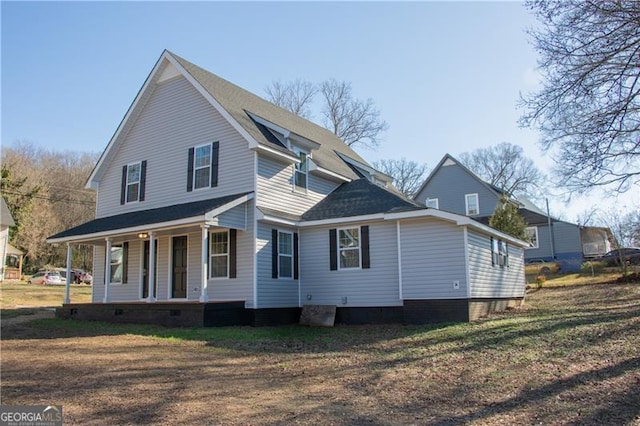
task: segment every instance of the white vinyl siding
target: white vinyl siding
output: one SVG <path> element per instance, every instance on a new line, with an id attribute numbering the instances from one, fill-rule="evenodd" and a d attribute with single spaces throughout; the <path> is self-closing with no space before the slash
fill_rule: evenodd
<path id="1" fill-rule="evenodd" d="M 298 280 L 288 279 L 276 279 L 272 278 L 272 229 L 277 229 L 284 230 L 281 226 L 275 227 L 266 223 L 258 222 L 258 235 L 256 243 L 257 257 L 258 301 L 258 308 L 293 307 L 298 307 Z M 291 233 L 295 230 L 290 229 Z"/>
<path id="2" fill-rule="evenodd" d="M 403 294 L 403 299 L 443 299 L 466 298 L 466 268 L 464 252 L 464 237 L 462 228 L 444 221 L 426 218 L 421 219 L 401 221 L 401 247 Z M 454 287 L 457 281 L 458 288 Z"/>
<path id="3" fill-rule="evenodd" d="M 165 81 L 157 86 L 120 144 L 118 150 L 110 153 L 107 170 L 99 184 L 97 211 L 98 218 L 112 215 L 253 191 L 254 185 L 254 152 L 248 149 L 248 143 L 182 76 Z M 219 140 L 218 187 L 187 192 L 188 148 L 210 143 Z M 145 202 L 120 205 L 120 195 L 122 184 L 122 165 L 144 158 L 148 161 L 145 189 Z"/>
<path id="4" fill-rule="evenodd" d="M 338 184 L 324 179 L 316 175 L 312 176 L 307 175 L 307 193 L 300 193 L 292 190 L 294 175 L 294 168 L 289 164 L 279 162 L 270 158 L 259 156 L 258 161 L 257 194 L 258 206 L 262 206 L 288 213 L 300 215 L 305 212 L 337 188 Z"/>
<path id="5" fill-rule="evenodd" d="M 523 297 L 525 292 L 524 257 L 524 250 L 511 244 L 507 244 L 509 252 L 509 268 L 503 268 L 492 265 L 491 240 L 490 236 L 469 231 L 467 236 L 469 255 L 469 275 L 471 283 L 471 298 Z"/>
<path id="6" fill-rule="evenodd" d="M 329 227 L 308 229 L 304 228 L 300 230 L 300 264 L 301 304 L 327 304 L 345 307 L 400 306 L 398 276 L 398 265 L 396 227 L 395 222 L 374 222 L 349 225 L 349 227 L 358 227 L 369 224 L 370 269 L 346 269 L 338 271 L 330 271 Z"/>

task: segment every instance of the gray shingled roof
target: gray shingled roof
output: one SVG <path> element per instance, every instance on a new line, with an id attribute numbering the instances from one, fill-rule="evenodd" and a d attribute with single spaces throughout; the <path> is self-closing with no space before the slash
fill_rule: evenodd
<path id="1" fill-rule="evenodd" d="M 422 210 L 427 208 L 415 202 L 379 186 L 364 178 L 343 184 L 317 204 L 302 215 L 303 221 L 319 220 L 348 217 L 381 213 L 416 210 Z"/>
<path id="2" fill-rule="evenodd" d="M 313 161 L 319 166 L 353 179 L 359 178 L 352 170 L 335 152 L 339 152 L 364 164 L 369 164 L 334 134 L 328 130 L 271 103 L 250 92 L 195 65 L 173 53 L 169 52 L 192 77 L 199 82 L 238 123 L 260 144 L 287 153 L 292 154 L 286 148 L 267 137 L 256 122 L 248 115 L 247 111 L 279 126 L 322 145 L 313 152 Z"/>
<path id="3" fill-rule="evenodd" d="M 88 235 L 103 232 L 146 225 L 150 225 L 204 215 L 208 212 L 222 206 L 248 194 L 249 193 L 242 193 L 223 197 L 192 202 L 164 207 L 132 212 L 111 216 L 95 219 L 64 231 L 49 237 L 48 239 L 54 239 L 84 235 Z"/>

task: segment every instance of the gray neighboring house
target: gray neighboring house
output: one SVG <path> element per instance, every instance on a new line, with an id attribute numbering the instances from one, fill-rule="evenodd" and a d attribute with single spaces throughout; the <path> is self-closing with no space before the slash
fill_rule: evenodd
<path id="1" fill-rule="evenodd" d="M 391 178 L 372 168 L 367 162 L 331 132 L 289 112 L 165 50 L 160 57 L 89 178 L 86 186 L 97 191 L 96 219 L 49 237 L 49 243 L 67 244 L 69 256 L 73 244 L 91 244 L 94 248 L 94 277 L 92 304 L 72 304 L 67 296 L 60 316 L 127 322 L 152 322 L 168 325 L 261 325 L 297 322 L 303 305 L 336 305 L 337 321 L 345 323 L 467 321 L 492 311 L 521 303 L 525 294 L 524 249 L 527 243 L 496 231 L 468 217 L 425 207 L 401 196 L 391 188 Z"/>
<path id="2" fill-rule="evenodd" d="M 486 224 L 498 205 L 501 197 L 504 193 L 501 189 L 484 181 L 451 155 L 446 154 L 426 179 L 414 198 L 419 203 L 430 207 L 465 215 Z M 527 230 L 532 240 L 532 245 L 525 250 L 525 261 L 540 260 L 558 262 L 564 271 L 578 271 L 583 261 L 583 251 L 579 226 L 553 217 L 548 217 L 546 213 L 527 199 L 512 199 L 529 226 Z"/>

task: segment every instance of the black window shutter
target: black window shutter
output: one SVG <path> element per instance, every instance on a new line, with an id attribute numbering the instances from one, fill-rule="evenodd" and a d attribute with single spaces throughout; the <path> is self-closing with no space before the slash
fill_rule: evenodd
<path id="1" fill-rule="evenodd" d="M 122 170 L 121 191 L 120 204 L 125 204 L 126 196 L 127 175 L 127 171 L 128 165 L 124 165 Z"/>
<path id="2" fill-rule="evenodd" d="M 237 278 L 237 258 L 236 254 L 237 244 L 237 229 L 230 229 L 229 232 L 229 278 Z"/>
<path id="3" fill-rule="evenodd" d="M 140 190 L 139 201 L 143 201 L 145 200 L 146 178 L 147 160 L 145 160 L 141 162 L 141 167 L 140 186 Z"/>
<path id="4" fill-rule="evenodd" d="M 194 168 L 194 149 L 193 147 L 188 149 L 188 169 L 187 192 L 191 192 L 193 190 Z"/>
<path id="5" fill-rule="evenodd" d="M 329 242 L 330 248 L 329 246 L 330 262 L 330 270 L 337 270 L 338 259 L 337 250 L 337 229 L 329 229 Z"/>
<path id="6" fill-rule="evenodd" d="M 210 256 L 210 247 L 212 239 L 211 238 L 211 231 L 208 231 L 207 243 L 206 250 L 206 255 L 208 272 L 208 276 L 207 278 L 209 279 L 213 277 L 212 266 Z"/>
<path id="7" fill-rule="evenodd" d="M 298 237 L 298 233 L 294 233 L 293 236 L 293 269 L 294 279 L 299 279 L 299 267 L 298 263 L 299 259 L 298 252 L 298 244 L 299 246 Z"/>
<path id="8" fill-rule="evenodd" d="M 128 281 L 128 253 L 129 243 L 125 241 L 122 245 L 123 251 L 123 255 L 122 267 L 123 265 L 122 280 L 123 284 L 126 284 Z"/>
<path id="9" fill-rule="evenodd" d="M 369 238 L 369 226 L 361 226 L 360 232 L 361 234 L 361 245 L 362 267 L 364 269 L 370 269 L 370 261 Z"/>
<path id="10" fill-rule="evenodd" d="M 278 277 L 278 229 L 272 229 L 272 278 L 277 279 Z"/>
<path id="11" fill-rule="evenodd" d="M 219 160 L 219 142 L 213 142 L 212 146 L 211 169 L 211 187 L 218 187 L 218 168 Z"/>

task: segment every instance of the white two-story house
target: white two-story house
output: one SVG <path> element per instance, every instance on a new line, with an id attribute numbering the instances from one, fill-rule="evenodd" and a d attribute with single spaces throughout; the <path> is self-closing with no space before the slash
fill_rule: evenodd
<path id="1" fill-rule="evenodd" d="M 74 244 L 94 245 L 94 284 L 91 304 L 72 304 L 68 296 L 60 315 L 81 318 L 183 325 L 271 324 L 297 321 L 303 304 L 335 305 L 339 322 L 424 322 L 472 319 L 491 310 L 520 302 L 524 296 L 523 243 L 464 216 L 424 207 L 399 195 L 390 185 L 391 178 L 377 171 L 331 132 L 293 114 L 165 50 L 160 57 L 90 175 L 86 186 L 97 191 L 96 219 L 50 237 L 48 242 L 68 244 L 68 259 Z"/>

